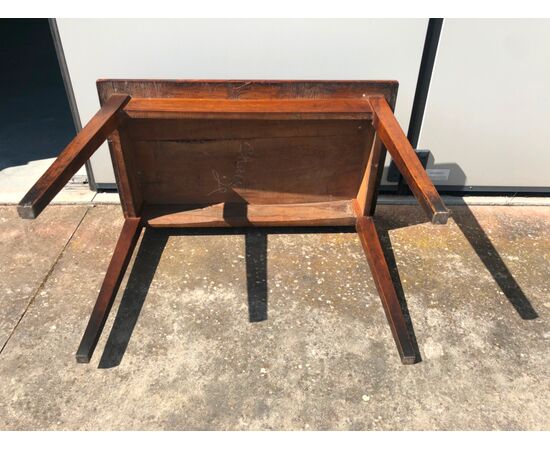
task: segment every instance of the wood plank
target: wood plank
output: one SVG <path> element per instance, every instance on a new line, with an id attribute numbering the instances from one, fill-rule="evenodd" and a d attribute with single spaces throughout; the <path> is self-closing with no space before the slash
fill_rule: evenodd
<path id="1" fill-rule="evenodd" d="M 378 135 L 376 133 L 370 147 L 365 153 L 366 159 L 367 161 L 362 180 L 356 198 L 356 210 L 358 211 L 358 215 L 369 215 L 375 194 L 378 188 L 379 178 L 378 180 L 379 167 L 381 159 L 382 144 Z"/>
<path id="2" fill-rule="evenodd" d="M 399 353 L 403 364 L 414 364 L 416 360 L 416 356 L 414 348 L 395 289 L 386 260 L 385 259 L 373 219 L 370 217 L 360 216 L 357 220 L 356 228 L 371 270 L 374 281 L 382 301 L 382 304 Z"/>
<path id="3" fill-rule="evenodd" d="M 221 227 L 244 226 L 262 227 L 275 226 L 347 226 L 355 224 L 356 217 L 352 207 L 351 200 L 301 204 L 254 205 L 243 203 L 223 203 L 212 205 L 145 205 L 143 212 L 144 222 L 151 227 Z"/>
<path id="4" fill-rule="evenodd" d="M 153 98 L 134 98 L 125 106 L 125 112 L 132 118 L 250 118 L 258 119 L 267 118 L 288 119 L 292 120 L 301 119 L 372 119 L 372 112 L 369 103 L 364 99 L 223 99 Z"/>
<path id="5" fill-rule="evenodd" d="M 370 97 L 369 101 L 375 114 L 374 123 L 375 128 L 385 146 L 388 150 L 406 182 L 432 222 L 438 224 L 445 224 L 450 216 L 450 212 L 445 206 L 438 193 L 419 160 L 387 102 L 383 97 Z"/>
<path id="6" fill-rule="evenodd" d="M 187 142 L 217 140 L 246 139 L 339 136 L 356 136 L 359 130 L 372 127 L 370 121 L 360 120 L 332 120 L 328 119 L 320 120 L 280 120 L 272 119 L 268 120 L 256 119 L 253 123 L 249 120 L 219 119 L 211 119 L 207 120 L 195 119 L 188 120 L 182 119 L 131 119 L 124 123 L 129 139 L 137 141 L 183 141 Z"/>
<path id="7" fill-rule="evenodd" d="M 369 96 L 384 96 L 393 108 L 395 104 L 399 82 L 392 80 L 201 80 L 103 79 L 96 82 L 101 101 L 104 101 L 113 94 L 125 93 L 133 97 L 150 98 L 203 98 L 216 99 L 220 98 L 233 99 L 292 99 L 299 98 L 322 99 L 350 98 L 363 99 Z"/>
<path id="8" fill-rule="evenodd" d="M 383 176 L 386 156 L 387 151 L 383 144 L 380 147 L 378 161 L 378 168 L 375 178 L 373 175 L 373 191 L 367 194 L 367 198 L 365 203 L 365 207 L 364 214 L 368 216 L 374 216 L 377 204 L 378 197 L 380 184 Z"/>
<path id="9" fill-rule="evenodd" d="M 140 218 L 127 218 L 124 222 L 123 227 L 115 248 L 95 305 L 76 355 L 77 362 L 82 363 L 89 363 L 100 336 L 130 260 L 134 249 L 139 237 L 142 227 Z"/>
<path id="10" fill-rule="evenodd" d="M 125 217 L 138 217 L 140 213 L 143 202 L 141 188 L 139 185 L 139 178 L 136 171 L 135 152 L 132 141 L 128 136 L 126 125 L 128 120 L 113 133 L 109 143 L 109 148 L 114 172 L 122 207 Z"/>
<path id="11" fill-rule="evenodd" d="M 109 98 L 102 107 L 61 153 L 54 162 L 27 193 L 19 204 L 17 209 L 20 217 L 27 219 L 35 219 L 40 213 L 54 197 L 67 183 L 117 127 L 124 118 L 118 113 L 131 98 L 127 95 L 115 95 Z"/>
<path id="12" fill-rule="evenodd" d="M 276 138 L 240 139 L 215 139 L 172 141 L 135 141 L 132 146 L 135 152 L 136 168 L 144 202 L 150 204 L 212 204 L 224 202 L 242 202 L 254 204 L 303 203 L 350 199 L 355 198 L 361 179 L 365 142 L 372 137 L 372 129 L 356 129 L 354 134 L 349 134 L 349 128 L 345 127 L 344 135 Z M 247 126 L 254 130 L 254 121 L 250 120 Z"/>

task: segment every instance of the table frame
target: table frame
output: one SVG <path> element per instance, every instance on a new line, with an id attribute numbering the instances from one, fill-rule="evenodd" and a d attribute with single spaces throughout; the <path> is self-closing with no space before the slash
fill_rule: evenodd
<path id="1" fill-rule="evenodd" d="M 349 81 L 161 80 L 98 80 L 98 89 L 102 106 L 98 112 L 60 154 L 58 158 L 23 198 L 18 207 L 21 218 L 32 219 L 38 216 L 77 171 L 107 139 L 109 143 L 125 220 L 101 288 L 76 356 L 77 362 L 86 363 L 90 361 L 143 227 L 313 226 L 338 225 L 355 225 L 402 361 L 410 365 L 418 360 L 415 351 L 374 223 L 376 200 L 387 148 L 399 171 L 433 224 L 445 224 L 450 214 L 417 157 L 393 113 L 397 91 L 397 81 Z M 123 127 L 133 119 L 158 120 L 279 120 L 362 120 L 371 123 L 374 130 L 372 144 L 365 152 L 365 161 L 356 195 L 351 199 L 306 203 L 227 203 L 165 211 L 150 207 L 141 197 L 139 181 L 133 174 L 134 164 Z"/>

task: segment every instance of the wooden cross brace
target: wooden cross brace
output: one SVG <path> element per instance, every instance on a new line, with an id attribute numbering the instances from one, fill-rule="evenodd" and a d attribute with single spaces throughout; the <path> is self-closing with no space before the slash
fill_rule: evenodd
<path id="1" fill-rule="evenodd" d="M 413 364 L 417 358 L 373 221 L 377 195 L 387 150 L 432 223 L 446 224 L 449 213 L 393 114 L 398 82 L 390 81 L 244 81 L 98 80 L 98 88 L 102 107 L 69 144 L 20 202 L 17 210 L 22 218 L 34 219 L 106 139 L 109 144 L 125 221 L 88 324 L 76 355 L 78 362 L 89 362 L 95 348 L 143 227 L 323 226 L 355 225 L 403 364 Z"/>

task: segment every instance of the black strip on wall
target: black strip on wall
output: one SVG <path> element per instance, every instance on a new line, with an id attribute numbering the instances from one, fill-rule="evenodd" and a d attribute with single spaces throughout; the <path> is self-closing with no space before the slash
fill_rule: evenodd
<path id="1" fill-rule="evenodd" d="M 433 18 L 429 19 L 424 47 L 419 72 L 407 136 L 413 148 L 417 148 L 429 90 L 432 75 L 443 22 L 443 18 Z M 396 193 L 399 195 L 412 195 L 402 176 L 400 176 Z"/>
<path id="2" fill-rule="evenodd" d="M 443 23 L 443 18 L 431 18 L 429 20 L 426 37 L 420 67 L 411 116 L 407 136 L 413 147 L 417 147 L 428 94 L 439 41 Z"/>

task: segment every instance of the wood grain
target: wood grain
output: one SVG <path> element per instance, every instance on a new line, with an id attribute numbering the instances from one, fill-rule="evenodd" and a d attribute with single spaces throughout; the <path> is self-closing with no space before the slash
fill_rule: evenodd
<path id="1" fill-rule="evenodd" d="M 82 363 L 89 363 L 104 326 L 113 303 L 136 244 L 139 238 L 142 227 L 140 218 L 127 218 L 125 220 L 102 285 L 98 297 L 76 355 L 77 362 Z"/>
<path id="2" fill-rule="evenodd" d="M 382 146 L 380 138 L 376 133 L 372 142 L 371 146 L 366 149 L 365 154 L 366 163 L 361 182 L 356 198 L 356 208 L 359 215 L 372 215 L 371 211 L 373 207 L 374 198 L 377 190 L 377 186 L 380 181 L 378 177 L 380 165 L 383 165 L 382 154 Z"/>
<path id="3" fill-rule="evenodd" d="M 168 98 L 139 98 L 133 97 L 125 108 L 125 112 L 132 118 L 200 118 L 204 119 L 229 118 L 265 119 L 270 118 L 281 120 L 286 119 L 291 120 L 328 118 L 333 119 L 372 119 L 372 112 L 369 103 L 364 99 L 303 99 L 208 99 Z"/>
<path id="4" fill-rule="evenodd" d="M 397 167 L 413 193 L 433 223 L 440 224 L 445 224 L 450 214 L 421 164 L 417 156 L 399 124 L 386 100 L 382 97 L 370 97 L 369 101 L 375 114 L 374 123 L 375 128 L 383 143 L 390 153 Z"/>
<path id="5" fill-rule="evenodd" d="M 222 203 L 213 205 L 148 205 L 144 208 L 143 217 L 145 223 L 151 227 L 220 227 L 243 226 L 265 227 L 278 226 L 347 226 L 355 224 L 355 214 L 350 200 L 340 201 L 299 204 L 291 204 L 259 205 Z"/>
<path id="6" fill-rule="evenodd" d="M 121 204 L 123 211 L 125 217 L 135 217 L 139 216 L 143 203 L 141 188 L 139 185 L 139 177 L 136 170 L 134 142 L 128 136 L 126 125 L 129 121 L 125 121 L 118 129 L 113 132 L 112 137 L 109 141 L 109 148 L 119 195 L 121 200 Z"/>
<path id="7" fill-rule="evenodd" d="M 148 98 L 184 98 L 188 99 L 197 98 L 220 99 L 296 99 L 300 98 L 319 99 L 325 98 L 364 99 L 369 96 L 384 96 L 393 109 L 395 104 L 399 82 L 392 80 L 185 80 L 101 79 L 96 82 L 101 103 L 114 94 L 126 94 L 133 97 Z"/>
<path id="8" fill-rule="evenodd" d="M 127 95 L 112 95 L 103 106 L 60 154 L 54 162 L 22 199 L 17 208 L 20 217 L 27 219 L 35 219 L 44 208 L 84 164 L 107 138 L 118 126 L 123 117 L 117 114 L 131 98 Z"/>
<path id="9" fill-rule="evenodd" d="M 125 122 L 124 126 L 127 131 L 129 139 L 136 141 L 182 141 L 187 142 L 200 141 L 269 138 L 278 138 L 340 136 L 357 136 L 358 131 L 372 126 L 370 121 L 360 120 L 345 120 L 347 121 L 325 119 L 295 120 L 283 120 L 271 119 L 267 120 L 255 119 L 252 125 L 251 120 L 241 119 L 213 119 L 205 120 L 195 119 L 191 120 L 166 118 L 160 119 L 132 119 Z"/>
<path id="10" fill-rule="evenodd" d="M 369 217 L 362 216 L 357 219 L 356 229 L 369 264 L 374 281 L 381 299 L 383 307 L 401 358 L 403 364 L 414 364 L 416 360 L 416 356 L 414 348 L 393 283 L 387 263 L 385 259 L 373 219 Z"/>
<path id="11" fill-rule="evenodd" d="M 298 203 L 351 199 L 355 198 L 361 179 L 365 146 L 372 140 L 372 127 L 358 127 L 356 121 L 340 121 L 338 126 L 334 125 L 336 121 L 329 121 L 331 135 L 316 133 L 313 127 L 291 126 L 292 134 L 282 132 L 281 122 L 276 122 L 272 133 L 267 125 L 257 130 L 255 120 L 238 122 L 237 130 L 231 131 L 229 125 L 222 129 L 232 138 L 220 138 L 220 133 L 212 126 L 210 137 L 201 124 L 201 139 L 163 140 L 133 141 L 136 173 L 144 202 L 150 204 L 212 204 L 226 202 L 241 202 L 253 204 Z M 324 124 L 319 120 L 316 127 L 321 130 Z M 240 133 L 244 136 L 262 136 L 255 138 L 240 138 Z"/>

